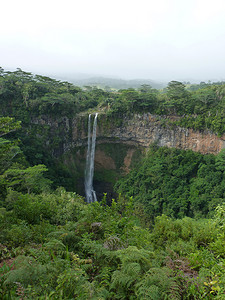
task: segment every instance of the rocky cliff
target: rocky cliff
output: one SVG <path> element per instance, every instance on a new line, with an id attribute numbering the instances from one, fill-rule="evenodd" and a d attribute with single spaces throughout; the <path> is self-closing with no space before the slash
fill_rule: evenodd
<path id="1" fill-rule="evenodd" d="M 200 152 L 203 154 L 217 154 L 221 149 L 225 148 L 225 136 L 219 137 L 215 134 L 209 131 L 205 131 L 201 132 L 190 129 L 170 125 L 167 125 L 168 118 L 161 117 L 152 115 L 149 113 L 140 115 L 136 114 L 129 117 L 124 115 L 118 124 L 108 117 L 103 115 L 99 117 L 97 133 L 97 143 L 103 143 L 107 142 L 122 143 L 148 148 L 150 144 L 155 143 L 161 146 L 173 147 L 186 150 L 189 149 Z M 76 126 L 77 120 L 73 120 L 72 138 L 71 143 L 64 146 L 64 149 L 83 145 L 87 137 L 86 131 Z"/>
<path id="2" fill-rule="evenodd" d="M 161 146 L 173 147 L 186 150 L 189 149 L 205 154 L 216 154 L 221 151 L 221 149 L 225 148 L 225 135 L 220 137 L 208 131 L 201 132 L 175 126 L 166 124 L 168 119 L 162 117 L 151 115 L 150 113 L 141 115 L 136 114 L 131 118 L 125 118 L 122 125 L 112 129 L 112 131 L 107 133 L 101 132 L 101 128 L 99 128 L 99 139 L 102 135 L 105 138 L 115 138 L 119 141 L 141 146 L 147 148 L 150 144 L 155 143 Z"/>
<path id="3" fill-rule="evenodd" d="M 189 149 L 205 154 L 216 154 L 225 148 L 225 136 L 219 137 L 215 134 L 209 131 L 195 131 L 192 129 L 183 128 L 171 125 L 168 125 L 168 120 L 170 121 L 174 119 L 172 118 L 157 116 L 148 113 L 143 115 L 136 114 L 129 116 L 122 116 L 115 118 L 102 114 L 100 114 L 98 118 L 97 137 L 97 144 L 108 143 L 124 143 L 128 145 L 138 146 L 148 148 L 150 144 L 155 143 L 161 146 L 173 147 L 186 150 Z M 54 150 L 57 157 L 77 147 L 86 146 L 87 142 L 87 116 L 78 116 L 70 120 L 66 117 L 63 117 L 57 120 L 53 120 L 44 116 L 41 118 L 33 120 L 33 123 L 49 127 L 50 135 L 55 138 L 57 134 L 60 141 Z M 51 140 L 46 140 L 46 144 L 50 144 Z"/>
<path id="4" fill-rule="evenodd" d="M 104 114 L 99 114 L 98 118 L 97 139 L 95 161 L 95 169 L 94 186 L 97 193 L 98 197 L 102 197 L 102 192 L 107 192 L 110 197 L 113 198 L 113 185 L 121 175 L 128 173 L 132 166 L 141 159 L 143 151 L 148 148 L 150 144 L 155 143 L 161 146 L 174 147 L 185 150 L 189 149 L 200 152 L 204 154 L 216 154 L 225 147 L 225 136 L 219 137 L 208 131 L 201 132 L 175 126 L 172 121 L 176 118 L 171 118 L 156 116 L 149 113 L 140 115 L 138 114 L 127 116 L 111 116 Z M 57 164 L 63 168 L 65 167 L 74 185 L 74 190 L 83 195 L 83 180 L 86 156 L 88 115 L 80 115 L 70 119 L 63 117 L 54 120 L 46 116 L 39 118 L 33 119 L 32 123 L 36 126 L 37 138 L 40 138 L 46 146 L 46 150 L 51 152 L 54 157 L 59 158 Z"/>

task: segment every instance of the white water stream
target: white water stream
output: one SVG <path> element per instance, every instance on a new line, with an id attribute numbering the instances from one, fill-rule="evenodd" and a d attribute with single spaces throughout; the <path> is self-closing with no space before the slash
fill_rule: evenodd
<path id="1" fill-rule="evenodd" d="M 91 203 L 97 201 L 96 193 L 95 192 L 93 188 L 94 165 L 95 151 L 96 137 L 97 119 L 98 113 L 95 114 L 95 115 L 93 127 L 92 138 L 91 137 L 91 114 L 89 114 L 88 125 L 88 146 L 86 160 L 85 176 L 85 180 L 84 185 L 85 183 L 85 189 L 86 199 L 87 203 Z"/>

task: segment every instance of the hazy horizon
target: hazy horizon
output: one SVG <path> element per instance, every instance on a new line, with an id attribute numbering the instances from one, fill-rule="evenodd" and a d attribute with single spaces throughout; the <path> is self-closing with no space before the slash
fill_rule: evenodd
<path id="1" fill-rule="evenodd" d="M 43 74 L 57 78 L 74 76 L 79 74 L 91 77 L 97 77 L 118 78 L 127 80 L 134 79 L 145 79 L 163 82 L 174 80 L 195 82 L 206 81 L 221 81 L 225 79 L 225 62 L 224 58 L 225 42 L 225 1 L 193 0 L 186 1 L 172 0 L 160 0 L 156 1 L 146 0 L 135 1 L 121 0 L 108 1 L 98 0 L 94 1 L 86 0 L 78 2 L 70 0 L 61 1 L 43 0 L 36 2 L 25 0 L 18 1 L 13 0 L 2 3 L 1 11 L 2 25 L 0 29 L 0 65 L 6 70 L 13 70 L 17 68 L 37 74 Z"/>
<path id="2" fill-rule="evenodd" d="M 22 69 L 22 71 L 29 72 L 35 75 L 39 75 L 48 76 L 57 80 L 66 81 L 74 83 L 85 80 L 107 79 L 117 80 L 128 81 L 150 81 L 163 84 L 164 86 L 168 83 L 173 80 L 176 80 L 182 82 L 189 82 L 193 84 L 197 84 L 201 82 L 218 82 L 225 81 L 223 78 L 176 78 L 164 79 L 164 80 L 159 78 L 157 79 L 148 78 L 140 77 L 123 77 L 118 75 L 98 74 L 79 73 L 63 72 L 64 73 L 58 72 L 54 73 L 50 71 L 38 72 L 36 72 L 30 69 L 26 69 L 19 67 L 13 68 L 9 68 L 1 66 L 6 72 L 8 71 L 12 72 L 17 70 L 15 69 Z"/>

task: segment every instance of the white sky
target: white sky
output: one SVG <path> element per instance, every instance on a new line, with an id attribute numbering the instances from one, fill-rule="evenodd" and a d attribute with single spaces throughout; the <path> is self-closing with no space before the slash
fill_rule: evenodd
<path id="1" fill-rule="evenodd" d="M 7 70 L 19 67 L 26 71 L 42 74 L 53 74 L 86 73 L 99 75 L 116 76 L 123 78 L 144 78 L 162 80 L 184 80 L 189 79 L 209 80 L 214 79 L 221 80 L 225 78 L 225 0 L 123 0 L 36 0 L 5 0 L 0 7 L 0 66 Z"/>

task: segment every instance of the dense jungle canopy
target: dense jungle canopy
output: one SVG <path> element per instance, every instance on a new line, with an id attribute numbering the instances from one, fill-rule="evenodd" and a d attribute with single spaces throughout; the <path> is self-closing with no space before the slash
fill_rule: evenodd
<path id="1" fill-rule="evenodd" d="M 225 299 L 225 155 L 224 149 L 217 155 L 203 155 L 190 150 L 186 151 L 152 145 L 145 156 L 141 158 L 128 174 L 119 178 L 114 188 L 118 196 L 108 205 L 105 198 L 87 205 L 83 197 L 71 189 L 66 171 L 57 167 L 57 158 L 51 153 L 47 153 L 37 127 L 31 125 L 31 119 L 44 115 L 56 117 L 63 115 L 70 116 L 99 111 L 118 119 L 127 114 L 149 112 L 156 115 L 177 116 L 170 125 L 210 131 L 221 137 L 225 132 L 225 86 L 224 82 L 192 84 L 171 81 L 165 89 L 157 90 L 145 84 L 137 88 L 117 90 L 86 86 L 81 88 L 69 83 L 26 72 L 19 69 L 11 73 L 0 68 L 0 293 L 3 299 L 200 299 Z"/>

